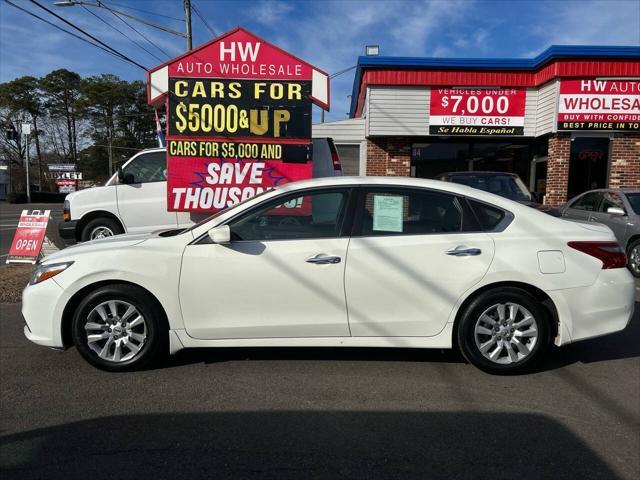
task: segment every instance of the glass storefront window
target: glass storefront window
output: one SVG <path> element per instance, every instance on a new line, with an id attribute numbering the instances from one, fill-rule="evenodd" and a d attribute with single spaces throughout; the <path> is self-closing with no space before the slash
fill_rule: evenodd
<path id="1" fill-rule="evenodd" d="M 569 199 L 585 191 L 600 188 L 605 188 L 607 184 L 607 180 L 609 149 L 609 138 L 605 137 L 575 137 L 571 142 L 569 171 L 568 194 Z"/>

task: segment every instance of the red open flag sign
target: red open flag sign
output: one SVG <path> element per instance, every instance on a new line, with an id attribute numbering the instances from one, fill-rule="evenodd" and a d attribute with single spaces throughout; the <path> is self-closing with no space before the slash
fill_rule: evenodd
<path id="1" fill-rule="evenodd" d="M 42 247 L 50 214 L 49 210 L 44 211 L 35 210 L 30 213 L 23 209 L 6 262 L 7 263 L 36 263 Z"/>

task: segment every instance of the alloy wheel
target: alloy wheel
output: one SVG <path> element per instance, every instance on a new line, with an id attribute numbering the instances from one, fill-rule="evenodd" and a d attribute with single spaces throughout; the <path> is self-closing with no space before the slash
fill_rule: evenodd
<path id="1" fill-rule="evenodd" d="M 104 226 L 98 226 L 91 231 L 90 236 L 90 240 L 94 240 L 114 236 L 114 232 L 108 227 Z"/>
<path id="2" fill-rule="evenodd" d="M 98 305 L 91 310 L 87 317 L 85 327 L 87 344 L 101 359 L 111 362 L 118 363 L 130 360 L 140 353 L 147 339 L 147 326 L 144 318 L 135 306 L 123 300 L 109 300 Z"/>
<path id="3" fill-rule="evenodd" d="M 538 340 L 538 325 L 535 318 L 526 308 L 516 303 L 509 302 L 496 304 L 486 309 L 477 319 L 474 329 L 474 335 L 476 346 L 484 357 L 497 364 L 508 364 L 520 362 L 529 356 L 533 350 Z"/>
<path id="4" fill-rule="evenodd" d="M 636 245 L 629 253 L 629 262 L 628 260 L 629 267 L 636 276 L 640 276 L 640 245 Z"/>

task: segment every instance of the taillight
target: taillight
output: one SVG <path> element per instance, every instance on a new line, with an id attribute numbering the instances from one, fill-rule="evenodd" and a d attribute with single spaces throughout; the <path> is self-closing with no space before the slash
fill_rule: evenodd
<path id="1" fill-rule="evenodd" d="M 71 220 L 70 211 L 70 204 L 69 200 L 65 200 L 64 202 L 63 211 L 63 220 L 65 221 L 69 221 Z"/>
<path id="2" fill-rule="evenodd" d="M 568 246 L 598 259 L 603 262 L 602 269 L 625 268 L 627 260 L 624 252 L 618 243 L 614 242 L 598 241 L 574 241 L 568 242 Z"/>
<path id="3" fill-rule="evenodd" d="M 329 145 L 331 153 L 331 157 L 333 165 L 334 171 L 342 171 L 340 159 L 336 148 L 332 141 L 329 141 Z"/>

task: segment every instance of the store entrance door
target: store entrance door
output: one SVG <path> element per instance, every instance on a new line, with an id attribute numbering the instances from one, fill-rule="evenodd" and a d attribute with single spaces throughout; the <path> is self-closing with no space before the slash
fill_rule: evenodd
<path id="1" fill-rule="evenodd" d="M 569 171 L 568 192 L 569 199 L 583 192 L 594 189 L 601 188 L 605 188 L 607 184 L 607 180 L 609 149 L 609 138 L 603 137 L 576 137 L 571 142 Z"/>

